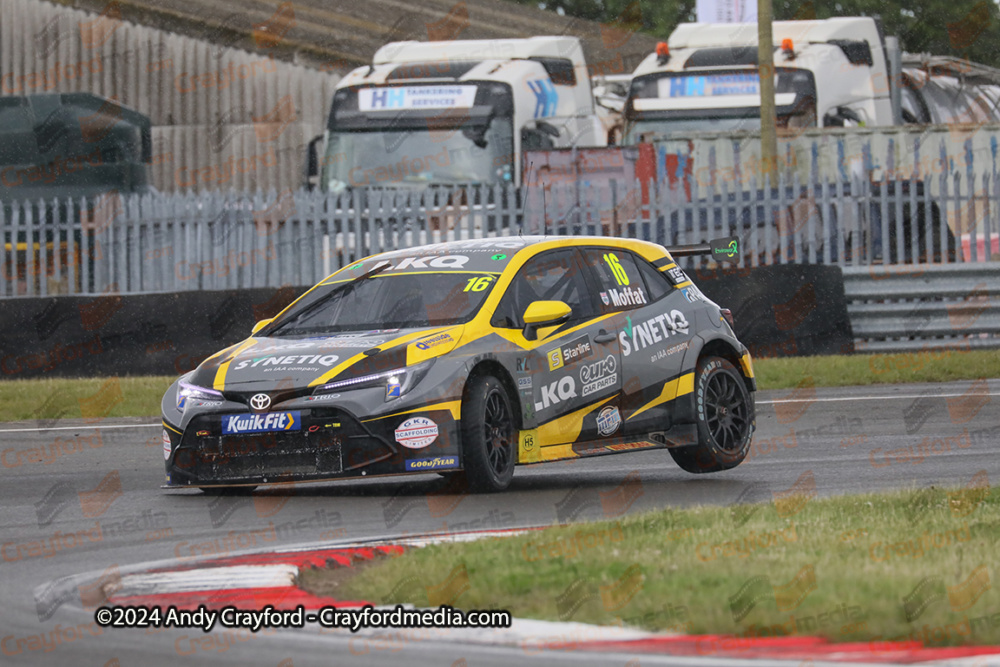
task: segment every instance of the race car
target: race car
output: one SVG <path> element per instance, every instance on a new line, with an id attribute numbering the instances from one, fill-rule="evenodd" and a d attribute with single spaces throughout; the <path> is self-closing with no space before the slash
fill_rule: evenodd
<path id="1" fill-rule="evenodd" d="M 343 267 L 298 298 L 274 318 L 257 322 L 250 337 L 213 355 L 169 387 L 162 401 L 166 488 L 199 487 L 210 493 L 245 492 L 263 484 L 432 473 L 463 476 L 471 491 L 502 491 L 511 483 L 515 466 L 664 447 L 682 469 L 691 473 L 717 472 L 737 466 L 747 455 L 755 425 L 755 376 L 749 350 L 735 337 L 731 313 L 710 300 L 694 285 L 666 248 L 646 241 L 604 237 L 530 237 L 524 236 L 448 242 L 378 254 Z M 707 245 L 672 249 L 675 255 L 708 252 L 727 260 L 738 257 L 738 239 L 724 239 Z"/>

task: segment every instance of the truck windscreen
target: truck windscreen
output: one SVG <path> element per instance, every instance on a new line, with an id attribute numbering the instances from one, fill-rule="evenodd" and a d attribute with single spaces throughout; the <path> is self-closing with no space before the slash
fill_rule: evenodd
<path id="1" fill-rule="evenodd" d="M 322 166 L 322 184 L 328 191 L 337 192 L 353 187 L 402 187 L 433 184 L 507 183 L 513 180 L 513 106 L 510 88 L 503 84 L 470 84 L 462 83 L 367 87 L 340 90 L 336 93 L 328 126 L 329 134 Z"/>
<path id="2" fill-rule="evenodd" d="M 760 131 L 760 84 L 757 72 L 750 70 L 706 72 L 688 71 L 644 76 L 633 81 L 625 108 L 626 127 L 625 144 L 696 132 L 741 131 Z M 814 127 L 816 123 L 816 96 L 815 83 L 811 72 L 797 69 L 779 69 L 775 75 L 775 103 L 778 127 Z"/>

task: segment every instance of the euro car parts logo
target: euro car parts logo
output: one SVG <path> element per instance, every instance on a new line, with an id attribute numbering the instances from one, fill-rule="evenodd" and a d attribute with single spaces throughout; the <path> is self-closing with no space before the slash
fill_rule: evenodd
<path id="1" fill-rule="evenodd" d="M 745 582 L 737 593 L 729 597 L 730 609 L 733 620 L 738 623 L 744 619 L 760 601 L 774 600 L 779 611 L 789 611 L 796 608 L 817 586 L 814 566 L 810 564 L 803 567 L 787 584 L 774 586 L 767 575 L 755 576 Z"/>
<path id="2" fill-rule="evenodd" d="M 586 364 L 580 368 L 579 376 L 583 386 L 581 394 L 585 397 L 616 385 L 618 380 L 616 355 L 609 354 L 602 361 Z"/>

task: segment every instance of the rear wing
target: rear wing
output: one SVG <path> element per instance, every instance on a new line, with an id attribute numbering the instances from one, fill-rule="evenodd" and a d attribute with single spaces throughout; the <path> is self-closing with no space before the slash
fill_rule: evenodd
<path id="1" fill-rule="evenodd" d="M 709 254 L 714 261 L 737 263 L 740 258 L 740 243 L 739 238 L 734 236 L 715 239 L 703 244 L 699 244 L 676 246 L 669 246 L 665 249 L 674 257 L 680 257 L 702 255 Z"/>

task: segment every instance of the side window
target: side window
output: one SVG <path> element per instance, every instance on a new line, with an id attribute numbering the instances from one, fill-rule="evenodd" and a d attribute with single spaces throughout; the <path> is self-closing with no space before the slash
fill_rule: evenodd
<path id="1" fill-rule="evenodd" d="M 524 328 L 523 313 L 530 303 L 541 300 L 561 300 L 572 308 L 571 322 L 583 320 L 594 316 L 593 308 L 587 294 L 586 282 L 573 250 L 557 250 L 537 256 L 524 265 L 508 288 L 491 321 L 492 326 L 504 328 Z"/>
<path id="2" fill-rule="evenodd" d="M 641 257 L 636 259 L 636 263 L 638 270 L 644 280 L 650 302 L 655 302 L 672 291 L 672 284 L 668 281 L 665 275 L 656 269 L 648 262 Z"/>
<path id="3" fill-rule="evenodd" d="M 640 273 L 635 259 L 630 252 L 615 248 L 588 248 L 583 251 L 587 265 L 593 268 L 598 281 L 600 299 L 605 313 L 631 309 L 643 306 L 652 301 Z"/>

